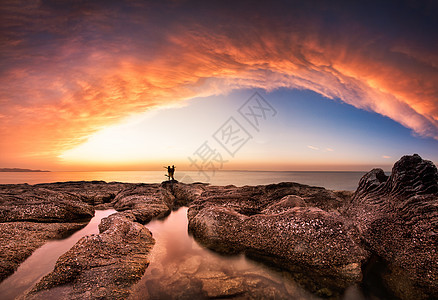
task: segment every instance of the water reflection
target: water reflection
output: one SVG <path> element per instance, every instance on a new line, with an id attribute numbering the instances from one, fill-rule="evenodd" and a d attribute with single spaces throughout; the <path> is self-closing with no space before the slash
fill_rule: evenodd
<path id="1" fill-rule="evenodd" d="M 196 242 L 187 232 L 187 208 L 180 208 L 163 221 L 153 221 L 146 225 L 153 233 L 156 243 L 151 253 L 151 262 L 144 276 L 134 289 L 132 299 L 181 299 L 190 298 L 194 299 L 242 296 L 246 298 L 307 299 L 317 299 L 317 297 L 303 289 L 290 279 L 286 272 L 277 272 L 246 258 L 242 255 L 236 256 L 222 256 L 200 246 Z"/>
<path id="2" fill-rule="evenodd" d="M 15 273 L 3 281 L 0 285 L 0 299 L 5 300 L 13 299 L 21 294 L 38 282 L 41 277 L 52 271 L 58 258 L 67 251 L 83 236 L 98 233 L 98 226 L 102 218 L 106 217 L 116 212 L 115 210 L 111 209 L 107 210 L 99 210 L 95 211 L 95 215 L 85 227 L 65 239 L 50 241 L 39 248 L 19 266 Z"/>

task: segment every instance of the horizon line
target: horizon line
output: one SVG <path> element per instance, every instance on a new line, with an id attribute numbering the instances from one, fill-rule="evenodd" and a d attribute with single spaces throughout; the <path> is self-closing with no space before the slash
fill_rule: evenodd
<path id="1" fill-rule="evenodd" d="M 238 169 L 226 170 L 220 169 L 222 170 L 215 170 L 215 172 L 351 172 L 349 173 L 356 172 L 362 172 L 367 173 L 373 169 L 365 170 L 252 170 Z M 161 170 L 134 170 L 129 170 L 54 170 L 56 171 L 48 170 L 43 171 L 45 172 L 152 172 L 161 172 Z M 184 172 L 200 172 L 197 170 L 188 170 L 182 169 L 184 170 L 179 170 L 175 173 Z M 387 170 L 383 169 L 384 172 L 392 172 L 392 170 Z M 22 172 L 4 172 L 7 173 L 24 173 Z M 42 172 L 34 172 L 30 171 L 29 173 L 44 173 Z M 210 171 L 209 169 L 205 171 Z"/>

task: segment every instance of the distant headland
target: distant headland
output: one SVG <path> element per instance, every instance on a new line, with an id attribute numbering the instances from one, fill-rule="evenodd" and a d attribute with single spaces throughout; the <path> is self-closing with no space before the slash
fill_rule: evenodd
<path id="1" fill-rule="evenodd" d="M 43 170 L 34 170 L 30 169 L 14 168 L 0 168 L 0 172 L 49 172 L 51 171 Z"/>

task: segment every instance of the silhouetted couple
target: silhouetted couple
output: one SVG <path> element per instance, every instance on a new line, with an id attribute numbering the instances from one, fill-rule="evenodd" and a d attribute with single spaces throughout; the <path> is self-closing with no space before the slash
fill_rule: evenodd
<path id="1" fill-rule="evenodd" d="M 175 167 L 173 164 L 172 167 L 168 166 L 167 167 L 168 175 L 165 176 L 167 176 L 169 180 L 175 180 L 174 177 Z"/>

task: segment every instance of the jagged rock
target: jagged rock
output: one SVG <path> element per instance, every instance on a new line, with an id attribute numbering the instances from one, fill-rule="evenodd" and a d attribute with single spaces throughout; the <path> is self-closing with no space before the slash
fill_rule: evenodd
<path id="1" fill-rule="evenodd" d="M 438 298 L 438 174 L 436 166 L 432 162 L 423 160 L 419 155 L 415 154 L 411 156 L 404 156 L 394 165 L 391 176 L 387 177 L 381 169 L 375 169 L 363 176 L 355 193 L 351 203 L 346 211 L 360 232 L 362 237 L 371 251 L 383 259 L 388 265 L 388 269 L 382 277 L 397 297 L 404 299 L 421 299 Z"/>
<path id="2" fill-rule="evenodd" d="M 16 270 L 20 263 L 24 261 L 35 250 L 51 239 L 61 238 L 87 225 L 84 223 L 44 223 L 22 222 L 8 222 L 6 223 L 0 223 L 0 282 L 10 275 Z"/>
<path id="3" fill-rule="evenodd" d="M 59 298 L 78 299 L 126 299 L 130 293 L 130 287 L 140 279 L 149 264 L 148 255 L 155 242 L 149 230 L 142 225 L 132 220 L 136 217 L 116 213 L 102 220 L 99 226 L 100 234 L 96 235 L 85 236 L 67 252 L 58 259 L 54 271 L 42 278 L 40 282 L 36 284 L 28 294 L 22 298 L 26 299 Z"/>
<path id="4" fill-rule="evenodd" d="M 94 216 L 94 211 L 93 207 L 81 201 L 79 197 L 75 195 L 63 192 L 54 191 L 44 188 L 40 188 L 23 184 L 21 185 L 0 185 L 0 222 L 34 221 L 37 222 L 67 222 L 90 219 Z"/>

